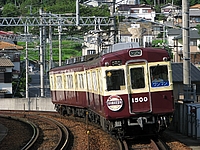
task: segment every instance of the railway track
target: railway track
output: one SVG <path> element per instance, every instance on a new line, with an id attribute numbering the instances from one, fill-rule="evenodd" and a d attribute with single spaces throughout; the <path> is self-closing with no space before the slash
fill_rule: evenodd
<path id="1" fill-rule="evenodd" d="M 138 141 L 128 140 L 118 141 L 114 138 L 91 123 L 88 123 L 87 119 L 70 116 L 65 117 L 53 112 L 40 112 L 30 111 L 26 112 L 20 111 L 0 111 L 0 115 L 11 116 L 6 119 L 2 120 L 0 116 L 0 123 L 7 127 L 9 132 L 0 143 L 1 150 L 16 149 L 14 150 L 28 149 L 32 150 L 33 149 L 65 149 L 65 144 L 69 146 L 68 150 L 69 149 L 77 150 L 84 149 L 94 149 L 103 150 L 107 149 L 112 150 L 129 150 L 138 149 L 136 150 L 145 149 L 152 150 L 159 149 L 164 150 L 169 149 L 164 147 L 161 139 L 150 139 L 146 140 L 142 139 L 138 139 Z M 164 134 L 164 140 L 167 141 L 168 146 L 170 146 L 171 150 L 175 150 L 179 149 L 184 150 L 189 150 L 186 146 L 179 142 L 174 140 L 171 136 L 169 137 Z M 66 134 L 62 130 L 66 126 L 70 131 L 70 133 Z M 34 131 L 36 136 L 39 129 L 39 133 L 38 137 L 34 139 L 33 132 Z M 26 126 L 25 124 L 18 120 L 19 117 L 26 122 Z M 27 126 L 27 122 L 31 122 L 33 124 Z M 61 123 L 62 125 L 55 125 L 55 122 Z M 8 121 L 9 118 L 18 118 L 13 120 L 14 119 Z M 71 143 L 66 142 L 67 140 L 67 136 Z M 38 128 L 32 129 L 35 125 Z M 64 133 L 66 136 L 59 136 Z M 47 122 L 52 122 L 52 126 Z M 57 128 L 56 126 L 61 126 Z M 3 124 L 7 122 L 7 124 Z M 29 140 L 32 139 L 32 141 Z"/>
<path id="2" fill-rule="evenodd" d="M 71 149 L 75 150 L 86 149 L 92 149 L 90 150 L 96 149 L 103 150 L 107 149 L 112 150 L 118 150 L 118 145 L 115 139 L 105 132 L 101 130 L 101 129 L 90 124 L 85 123 L 84 119 L 77 118 L 72 116 L 64 117 L 55 112 L 23 111 L 5 111 L 1 110 L 0 114 L 5 114 L 9 116 L 13 116 L 27 120 L 34 123 L 39 129 L 40 134 L 37 140 L 30 149 L 31 150 L 39 149 L 37 150 L 49 149 Z M 23 141 L 29 142 L 27 140 L 19 141 L 15 139 L 19 137 L 18 136 L 22 137 L 26 137 L 27 135 L 26 131 L 24 126 L 19 129 L 16 127 L 20 125 L 12 126 L 18 122 L 16 122 L 9 126 L 9 123 L 3 126 L 7 126 L 12 133 L 15 129 L 18 131 L 22 131 L 21 133 L 17 133 L 17 135 L 13 133 L 11 136 L 7 135 L 3 140 L 4 146 L 1 141 L 0 144 L 1 150 L 15 149 L 16 150 L 21 150 L 22 146 L 18 144 L 25 142 Z M 46 117 L 49 121 L 54 120 L 60 123 L 67 127 L 69 130 L 68 136 L 67 134 L 69 142 L 66 143 L 65 137 L 63 138 L 56 138 L 60 133 L 65 131 L 61 131 L 56 130 L 54 126 L 51 126 L 45 121 Z M 62 143 L 68 145 L 69 148 L 65 148 L 64 146 L 56 144 L 63 139 Z M 39 119 L 43 117 L 43 120 Z M 63 127 L 61 124 L 61 130 Z M 15 143 L 15 146 L 12 144 Z M 28 138 L 30 139 L 30 135 Z M 12 139 L 10 138 L 15 137 Z M 2 148 L 3 145 L 3 149 Z"/>
<path id="3" fill-rule="evenodd" d="M 161 139 L 157 138 L 145 138 L 143 139 L 126 140 L 118 140 L 118 145 L 119 143 L 120 150 L 170 150 L 169 146 L 164 142 Z"/>
<path id="4" fill-rule="evenodd" d="M 70 144 L 71 140 L 69 132 L 67 128 L 61 123 L 51 118 L 49 118 L 42 116 L 30 114 L 18 113 L 8 113 L 7 111 L 7 118 L 11 119 L 12 118 L 16 118 L 16 120 L 20 120 L 28 124 L 29 128 L 31 127 L 32 133 L 33 135 L 31 136 L 29 141 L 21 148 L 22 150 L 39 149 L 57 149 L 61 150 L 70 149 Z"/>
<path id="5" fill-rule="evenodd" d="M 32 135 L 28 137 L 30 137 L 31 138 L 27 140 L 29 141 L 21 148 L 21 150 L 25 150 L 30 149 L 37 140 L 39 136 L 39 130 L 37 126 L 33 123 L 28 121 L 21 118 L 12 117 L 10 116 L 0 115 L 1 119 L 3 119 L 5 122 L 5 118 L 7 120 L 13 120 L 15 122 L 21 122 L 25 125 L 23 126 L 29 126 L 29 128 L 31 131 Z"/>

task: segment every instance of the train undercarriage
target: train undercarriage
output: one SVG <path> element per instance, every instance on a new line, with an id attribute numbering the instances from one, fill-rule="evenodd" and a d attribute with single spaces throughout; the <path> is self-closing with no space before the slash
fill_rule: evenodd
<path id="1" fill-rule="evenodd" d="M 79 108 L 71 106 L 60 105 L 56 104 L 55 107 L 57 112 L 64 116 L 69 116 L 73 115 L 75 117 L 87 118 L 89 121 L 98 125 L 105 131 L 119 138 L 132 138 L 140 136 L 143 136 L 156 135 L 160 133 L 166 129 L 169 125 L 171 121 L 170 121 L 172 117 L 172 114 L 159 116 L 149 116 L 142 116 L 138 117 L 121 119 L 115 120 L 108 120 L 91 110 L 89 110 L 85 108 Z"/>

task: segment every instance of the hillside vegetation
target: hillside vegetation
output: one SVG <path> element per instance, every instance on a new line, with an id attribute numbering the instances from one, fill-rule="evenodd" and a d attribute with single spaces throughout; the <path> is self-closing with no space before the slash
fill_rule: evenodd
<path id="1" fill-rule="evenodd" d="M 76 10 L 76 0 L 33 0 L 0 0 L 0 5 L 3 9 L 0 10 L 0 15 L 3 17 L 10 17 L 27 16 L 32 17 L 36 16 L 37 18 L 39 15 L 39 9 L 43 9 L 43 12 L 55 14 L 62 14 L 71 13 L 75 14 Z M 110 16 L 110 11 L 108 6 L 104 3 L 99 7 L 90 7 L 82 4 L 87 0 L 79 0 L 80 6 L 80 16 L 102 16 L 106 17 Z M 62 39 L 62 61 L 73 56 L 81 56 L 81 43 Z M 66 36 L 64 37 L 71 36 L 76 36 L 82 38 L 85 32 L 89 30 L 93 30 L 95 28 L 90 26 L 86 27 L 82 27 L 78 31 L 76 26 L 68 26 L 61 32 Z M 160 0 L 153 1 L 147 0 L 141 0 L 140 3 L 143 4 L 148 4 L 153 6 L 155 5 L 156 12 L 160 13 L 160 6 L 168 3 L 172 3 L 172 0 L 168 0 L 164 1 Z M 29 53 L 30 57 L 33 57 L 33 59 L 38 60 L 39 56 L 39 50 L 35 47 L 39 45 L 39 41 L 34 41 L 34 43 L 28 43 Z M 12 31 L 15 33 L 24 33 L 24 27 L 11 27 L 0 27 L 0 30 L 8 31 Z M 53 40 L 53 57 L 54 61 L 58 61 L 58 40 Z M 29 27 L 29 33 L 39 36 L 39 27 Z M 46 45 L 45 59 L 49 61 L 49 47 L 50 46 Z M 182 0 L 173 0 L 173 4 L 181 7 Z M 200 3 L 200 0 L 190 0 L 190 6 L 195 4 Z M 21 45 L 25 47 L 25 43 L 18 41 L 18 45 Z M 54 27 L 53 31 L 57 33 L 57 27 Z M 22 60 L 24 57 L 25 52 L 22 52 Z M 54 35 L 53 39 L 58 39 L 58 37 Z M 48 28 L 45 33 L 48 35 Z"/>

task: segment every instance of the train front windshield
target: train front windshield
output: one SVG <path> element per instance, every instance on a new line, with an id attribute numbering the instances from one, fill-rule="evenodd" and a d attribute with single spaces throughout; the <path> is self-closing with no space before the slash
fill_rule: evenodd
<path id="1" fill-rule="evenodd" d="M 144 74 L 144 68 L 142 67 L 138 67 L 140 68 L 131 68 L 130 71 L 131 85 L 132 89 L 144 88 L 145 87 Z"/>
<path id="2" fill-rule="evenodd" d="M 150 72 L 148 73 L 150 76 L 150 86 L 153 88 L 158 87 L 169 86 L 168 72 L 168 68 L 167 65 L 156 65 L 154 66 L 150 66 L 149 68 Z M 126 86 L 125 85 L 125 74 L 123 69 L 120 69 L 116 70 L 107 70 L 106 73 L 106 79 L 107 89 L 108 91 L 115 90 L 124 90 Z M 146 67 L 133 67 L 135 68 L 130 68 L 130 81 L 131 87 L 132 89 L 136 89 L 145 88 L 146 85 L 147 87 L 147 82 L 145 79 L 145 71 Z"/>
<path id="3" fill-rule="evenodd" d="M 106 77 L 107 89 L 108 91 L 113 90 L 121 90 L 125 89 L 125 78 L 124 71 L 123 69 L 120 69 L 116 70 L 107 70 L 106 73 Z"/>
<path id="4" fill-rule="evenodd" d="M 158 87 L 169 86 L 168 72 L 167 65 L 158 65 L 156 66 L 151 66 L 150 69 L 151 83 L 151 87 Z"/>

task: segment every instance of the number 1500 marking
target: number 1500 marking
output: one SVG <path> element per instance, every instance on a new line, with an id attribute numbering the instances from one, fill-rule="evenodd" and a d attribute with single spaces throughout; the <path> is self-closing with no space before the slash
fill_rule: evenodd
<path id="1" fill-rule="evenodd" d="M 132 98 L 132 103 L 138 103 L 147 102 L 148 101 L 148 97 L 135 97 L 137 98 Z"/>

